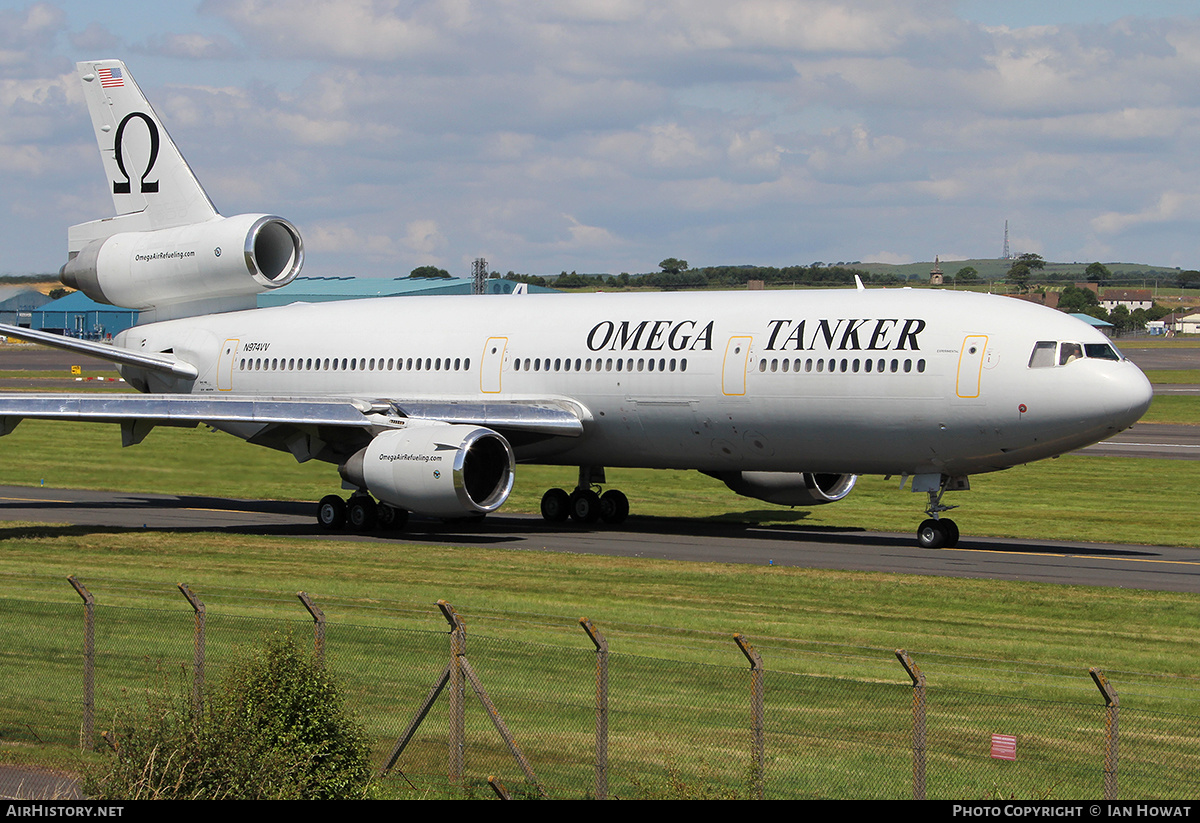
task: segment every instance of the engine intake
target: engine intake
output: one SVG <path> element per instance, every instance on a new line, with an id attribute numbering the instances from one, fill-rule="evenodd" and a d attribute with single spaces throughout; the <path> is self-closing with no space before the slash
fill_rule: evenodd
<path id="1" fill-rule="evenodd" d="M 495 431 L 480 427 L 434 423 L 410 426 L 380 434 L 339 468 L 342 477 L 351 483 L 367 489 L 383 502 L 422 514 L 450 517 L 495 511 L 507 500 L 514 482 L 515 458 L 509 443 Z"/>
<path id="2" fill-rule="evenodd" d="M 780 505 L 797 506 L 819 505 L 839 501 L 848 495 L 857 481 L 857 475 L 800 472 L 717 472 L 709 474 L 723 482 L 737 494 Z"/>
<path id="3" fill-rule="evenodd" d="M 87 243 L 61 270 L 61 280 L 67 286 L 78 289 L 99 302 L 140 310 L 225 298 L 245 298 L 289 284 L 298 275 L 303 263 L 303 243 L 298 230 L 288 221 L 277 216 L 248 214 L 155 231 L 123 232 Z"/>

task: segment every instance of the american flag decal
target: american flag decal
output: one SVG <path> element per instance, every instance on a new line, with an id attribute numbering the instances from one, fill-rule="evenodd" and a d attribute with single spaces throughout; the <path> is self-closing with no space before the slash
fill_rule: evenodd
<path id="1" fill-rule="evenodd" d="M 120 67 L 119 68 L 99 69 L 98 74 L 103 88 L 123 87 L 124 82 Z"/>

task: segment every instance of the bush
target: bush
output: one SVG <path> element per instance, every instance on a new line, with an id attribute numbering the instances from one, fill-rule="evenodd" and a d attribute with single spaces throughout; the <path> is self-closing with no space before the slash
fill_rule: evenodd
<path id="1" fill-rule="evenodd" d="M 288 637 L 273 635 L 262 646 L 238 661 L 207 695 L 203 714 L 192 718 L 188 699 L 184 694 L 171 699 L 150 698 L 144 717 L 123 710 L 114 726 L 116 751 L 107 770 L 87 780 L 84 791 L 95 799 L 237 798 L 242 799 L 320 799 L 364 797 L 370 779 L 369 752 L 365 731 L 345 710 L 335 680 Z"/>

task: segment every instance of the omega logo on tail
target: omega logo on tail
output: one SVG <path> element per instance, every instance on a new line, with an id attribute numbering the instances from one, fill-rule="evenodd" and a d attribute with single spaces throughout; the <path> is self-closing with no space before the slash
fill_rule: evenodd
<path id="1" fill-rule="evenodd" d="M 139 193 L 157 193 L 159 189 L 158 181 L 147 181 L 146 178 L 154 167 L 158 155 L 160 138 L 157 126 L 145 112 L 132 112 L 124 117 L 116 129 L 114 152 L 118 168 L 125 178 L 124 182 L 113 181 L 113 194 L 131 194 L 131 177 L 125 167 L 122 149 L 122 143 L 126 126 L 132 118 L 141 119 L 146 125 L 150 140 L 150 150 L 145 169 L 142 173 L 139 182 Z"/>

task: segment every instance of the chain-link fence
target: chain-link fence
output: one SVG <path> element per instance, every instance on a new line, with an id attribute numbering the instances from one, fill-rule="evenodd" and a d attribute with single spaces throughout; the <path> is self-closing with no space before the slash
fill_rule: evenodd
<path id="1" fill-rule="evenodd" d="M 1188 798 L 1200 795 L 1200 714 L 1190 700 L 1159 699 L 1153 708 L 1119 706 L 1120 682 L 1109 684 L 1109 698 L 1081 671 L 1068 701 L 937 684 L 940 659 L 869 649 L 867 672 L 842 677 L 790 655 L 786 672 L 772 669 L 772 648 L 757 663 L 752 638 L 728 639 L 728 665 L 637 655 L 609 649 L 600 619 L 572 645 L 470 634 L 450 604 L 442 604 L 447 631 L 332 622 L 317 626 L 298 609 L 295 621 L 197 610 L 93 606 L 89 626 L 84 604 L 0 599 L 4 701 L 0 702 L 0 738 L 96 747 L 118 708 L 134 708 L 150 694 L 191 695 L 199 682 L 216 680 L 236 654 L 274 631 L 320 646 L 351 707 L 369 731 L 382 779 L 404 792 L 490 793 L 487 778 L 495 775 L 513 796 L 584 797 L 695 797 L 1033 799 Z"/>

